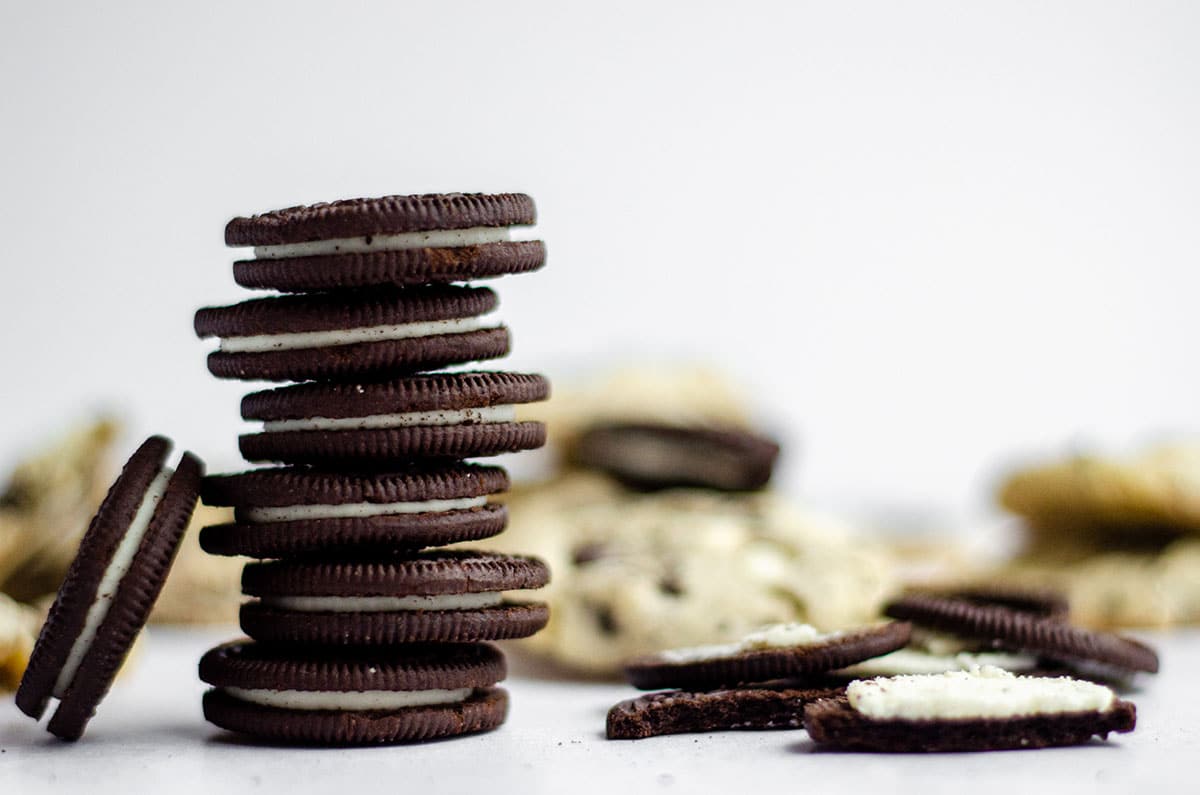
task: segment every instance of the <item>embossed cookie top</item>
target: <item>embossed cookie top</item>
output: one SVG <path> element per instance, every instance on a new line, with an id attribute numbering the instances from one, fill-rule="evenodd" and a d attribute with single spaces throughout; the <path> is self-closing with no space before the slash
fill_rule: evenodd
<path id="1" fill-rule="evenodd" d="M 445 194 L 397 195 L 374 198 L 351 199 L 286 208 L 248 217 L 233 218 L 225 228 L 225 241 L 228 246 L 264 246 L 376 234 L 533 224 L 536 220 L 536 209 L 531 197 L 520 193 L 488 194 Z"/>

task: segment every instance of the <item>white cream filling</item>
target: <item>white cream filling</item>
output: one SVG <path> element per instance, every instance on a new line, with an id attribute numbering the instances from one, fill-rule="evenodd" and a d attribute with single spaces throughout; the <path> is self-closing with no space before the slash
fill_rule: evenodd
<path id="1" fill-rule="evenodd" d="M 998 652 L 962 652 L 947 654 L 938 654 L 911 648 L 904 648 L 842 669 L 838 673 L 861 678 L 922 674 L 937 674 L 953 671 L 967 671 L 979 666 L 992 666 L 1015 672 L 1031 671 L 1037 666 L 1036 658 L 1029 655 Z"/>
<path id="2" fill-rule="evenodd" d="M 78 668 L 92 644 L 99 628 L 107 615 L 122 579 L 130 567 L 153 517 L 156 508 L 164 494 L 173 471 L 164 467 L 151 482 L 128 527 L 103 574 L 96 593 L 95 599 L 88 610 L 83 627 L 73 644 L 55 682 L 53 694 L 56 698 L 61 698 L 73 680 Z"/>
<path id="3" fill-rule="evenodd" d="M 257 523 L 336 518 L 362 518 L 375 516 L 445 512 L 457 510 L 467 510 L 487 505 L 487 496 L 463 498 L 387 503 L 311 504 L 280 507 L 262 507 L 245 509 L 243 513 L 247 521 Z"/>
<path id="4" fill-rule="evenodd" d="M 472 695 L 473 688 L 447 689 L 434 689 L 414 691 L 307 691 L 225 687 L 224 692 L 241 700 L 265 706 L 286 709 L 311 710 L 392 710 L 431 705 L 461 703 Z"/>
<path id="5" fill-rule="evenodd" d="M 263 430 L 269 432 L 311 430 L 325 431 L 334 430 L 348 430 L 381 429 L 420 426 L 445 426 L 465 424 L 489 424 L 514 422 L 516 418 L 516 407 L 513 403 L 494 406 L 450 410 L 422 411 L 340 418 L 313 417 L 263 422 Z"/>
<path id="6" fill-rule="evenodd" d="M 260 259 L 272 259 L 354 253 L 366 253 L 427 248 L 469 246 L 509 241 L 511 237 L 511 227 L 474 227 L 462 229 L 433 230 L 332 239 L 254 247 L 254 257 Z"/>
<path id="7" fill-rule="evenodd" d="M 1115 696 L 1109 688 L 1089 682 L 1064 677 L 1054 678 L 1018 676 L 993 666 L 983 666 L 967 671 L 956 671 L 933 675 L 917 675 L 854 681 L 846 688 L 850 705 L 861 714 L 875 719 L 908 719 L 1002 718 L 1014 716 L 1074 712 L 1102 712 L 1112 708 Z"/>
<path id="8" fill-rule="evenodd" d="M 841 632 L 822 633 L 810 625 L 798 623 L 768 625 L 747 635 L 736 643 L 706 645 L 668 650 L 659 652 L 656 656 L 669 663 L 687 663 L 726 658 L 752 651 L 809 646 L 821 643 L 839 636 Z"/>
<path id="9" fill-rule="evenodd" d="M 283 609 L 304 612 L 381 612 L 427 610 L 464 610 L 491 607 L 501 604 L 503 595 L 500 591 L 426 596 L 422 595 L 396 596 L 282 596 L 262 597 L 263 604 Z"/>
<path id="10" fill-rule="evenodd" d="M 480 316 L 464 318 L 343 329 L 231 337 L 220 338 L 219 351 L 227 353 L 260 352 L 335 347 L 361 343 L 411 339 L 434 336 L 467 333 L 483 329 Z M 499 327 L 489 325 L 487 329 Z"/>

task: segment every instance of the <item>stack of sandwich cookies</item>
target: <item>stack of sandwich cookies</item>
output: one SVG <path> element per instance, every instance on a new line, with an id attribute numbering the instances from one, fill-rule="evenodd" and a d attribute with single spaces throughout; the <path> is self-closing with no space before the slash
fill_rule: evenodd
<path id="1" fill-rule="evenodd" d="M 545 399 L 550 387 L 540 375 L 493 372 L 431 373 L 432 369 L 505 356 L 511 344 L 507 328 L 484 317 L 497 307 L 494 291 L 453 283 L 533 270 L 545 263 L 542 242 L 510 240 L 510 226 L 534 223 L 534 205 L 527 195 L 392 196 L 293 208 L 229 222 L 226 243 L 254 247 L 254 257 L 234 264 L 238 284 L 295 293 L 198 311 L 196 333 L 220 338 L 220 348 L 209 356 L 209 370 L 219 377 L 307 382 L 246 395 L 241 415 L 262 427 L 240 438 L 245 459 L 283 465 L 205 479 L 205 502 L 235 508 L 234 522 L 205 528 L 200 542 L 209 553 L 259 558 L 244 568 L 241 627 L 253 639 L 215 649 L 202 661 L 201 677 L 216 688 L 205 697 L 205 717 L 223 728 L 277 741 L 340 745 L 403 742 L 493 729 L 504 720 L 508 697 L 493 685 L 504 677 L 503 657 L 485 641 L 528 636 L 547 624 L 546 605 L 512 600 L 507 592 L 543 587 L 550 575 L 544 563 L 530 557 L 435 549 L 448 544 L 485 539 L 505 529 L 506 510 L 488 498 L 509 488 L 508 476 L 500 467 L 464 463 L 463 459 L 536 448 L 546 440 L 543 424 L 517 421 L 516 406 Z"/>

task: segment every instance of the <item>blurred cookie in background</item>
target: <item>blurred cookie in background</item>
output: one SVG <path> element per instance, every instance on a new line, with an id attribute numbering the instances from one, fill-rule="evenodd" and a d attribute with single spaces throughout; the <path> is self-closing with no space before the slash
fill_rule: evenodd
<path id="1" fill-rule="evenodd" d="M 0 591 L 27 603 L 56 590 L 96 509 L 107 490 L 115 471 L 112 446 L 118 432 L 117 424 L 109 418 L 100 418 L 80 424 L 15 466 L 0 496 Z"/>
<path id="2" fill-rule="evenodd" d="M 990 576 L 1010 584 L 1059 588 L 1070 600 L 1072 621 L 1094 628 L 1161 627 L 1200 623 L 1200 443 L 1178 443 L 1150 448 L 1136 455 L 1121 458 L 1079 455 L 1010 473 L 997 492 L 998 503 L 1022 518 L 1023 547 L 1015 559 Z"/>
<path id="3" fill-rule="evenodd" d="M 552 608 L 548 628 L 522 645 L 576 672 L 615 676 L 624 659 L 659 649 L 732 640 L 765 623 L 805 622 L 827 631 L 860 624 L 877 616 L 882 603 L 895 589 L 886 550 L 857 537 L 845 524 L 808 512 L 773 493 L 729 494 L 693 488 L 647 493 L 632 492 L 600 474 L 574 471 L 542 485 L 519 487 L 506 499 L 511 519 L 506 534 L 487 542 L 490 549 L 531 551 L 547 561 L 555 575 L 543 593 Z"/>
<path id="4" fill-rule="evenodd" d="M 31 606 L 22 604 L 0 593 L 0 691 L 11 691 L 15 690 L 24 672 L 35 642 L 41 621 L 41 615 L 38 610 Z"/>
<path id="5" fill-rule="evenodd" d="M 643 490 L 654 490 L 678 487 L 695 487 L 729 491 L 753 491 L 767 486 L 780 448 L 774 441 L 752 431 L 727 427 L 682 427 L 644 423 L 606 423 L 591 426 L 582 431 L 569 453 L 570 462 L 578 467 L 595 469 L 610 475 L 628 487 Z"/>
<path id="6" fill-rule="evenodd" d="M 733 380 L 710 368 L 677 364 L 646 365 L 619 368 L 571 380 L 556 378 L 554 394 L 544 403 L 529 407 L 526 413 L 547 423 L 549 443 L 567 459 L 582 433 L 591 427 L 627 423 L 685 428 L 689 427 L 752 430 L 750 401 L 747 395 Z"/>

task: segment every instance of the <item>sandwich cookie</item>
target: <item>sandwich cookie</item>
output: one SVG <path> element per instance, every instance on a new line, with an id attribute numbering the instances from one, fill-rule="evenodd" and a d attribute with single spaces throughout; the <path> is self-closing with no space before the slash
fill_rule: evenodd
<path id="1" fill-rule="evenodd" d="M 893 618 L 909 621 L 918 626 L 989 644 L 994 648 L 1025 652 L 1060 663 L 1081 674 L 1116 679 L 1125 678 L 1137 671 L 1157 673 L 1159 665 L 1158 656 L 1152 648 L 1135 640 L 1108 633 L 1091 631 L 1072 626 L 1056 618 L 1048 618 L 994 604 L 981 604 L 965 600 L 911 593 L 888 604 L 884 613 Z"/>
<path id="2" fill-rule="evenodd" d="M 746 430 L 622 423 L 597 425 L 585 431 L 571 450 L 571 458 L 575 464 L 604 471 L 626 485 L 637 489 L 652 490 L 680 487 L 709 488 L 728 491 L 748 491 L 763 488 L 770 478 L 780 448 L 775 442 Z"/>
<path id="3" fill-rule="evenodd" d="M 504 529 L 507 517 L 505 506 L 489 502 L 487 496 L 508 490 L 509 480 L 503 468 L 462 463 L 385 473 L 333 473 L 293 467 L 260 469 L 242 473 L 205 477 L 201 496 L 207 505 L 235 507 L 234 523 L 207 526 L 200 532 L 200 546 L 212 554 L 272 558 L 294 557 L 324 552 L 382 551 L 439 546 L 494 536 Z"/>
<path id="4" fill-rule="evenodd" d="M 708 690 L 743 684 L 818 675 L 902 648 L 909 641 L 911 626 L 904 622 L 889 623 L 842 632 L 822 633 L 807 624 L 780 624 L 770 626 L 749 635 L 735 643 L 675 649 L 634 658 L 625 665 L 626 679 L 637 688 L 646 690 L 665 688 Z"/>
<path id="5" fill-rule="evenodd" d="M 404 286 L 465 281 L 536 270 L 545 263 L 545 247 L 541 241 L 511 240 L 511 227 L 535 224 L 536 214 L 533 199 L 523 194 L 436 194 L 347 200 L 285 209 L 231 220 L 224 231 L 227 246 L 254 246 L 254 258 L 234 263 L 234 278 L 240 286 L 294 292 L 317 291 L 380 285 Z"/>
<path id="6" fill-rule="evenodd" d="M 403 289 L 383 288 L 255 299 L 231 306 L 198 309 L 193 324 L 199 338 L 220 337 L 220 348 L 208 356 L 208 368 L 216 377 L 268 381 L 338 380 L 395 375 L 437 369 L 448 365 L 501 357 L 509 352 L 510 338 L 508 328 L 480 317 L 496 309 L 497 295 L 489 289 L 457 286 L 432 286 Z"/>
<path id="7" fill-rule="evenodd" d="M 242 399 L 242 418 L 264 422 L 262 432 L 240 436 L 240 451 L 248 461 L 278 461 L 297 464 L 387 465 L 396 460 L 479 457 L 540 447 L 545 441 L 545 427 L 541 422 L 517 421 L 515 405 L 543 400 L 549 395 L 549 383 L 540 375 L 493 372 L 472 372 L 420 375 L 379 383 L 347 384 L 305 383 L 251 394 Z"/>
<path id="8" fill-rule="evenodd" d="M 507 709 L 507 693 L 493 686 L 506 675 L 504 658 L 498 650 L 486 644 L 458 644 L 435 647 L 421 646 L 369 650 L 287 649 L 240 641 L 217 647 L 203 656 L 199 666 L 200 678 L 214 687 L 203 696 L 204 717 L 221 728 L 276 742 L 321 745 L 361 745 L 412 742 L 490 730 L 503 723 Z"/>
<path id="9" fill-rule="evenodd" d="M 818 700 L 837 697 L 845 693 L 844 685 L 803 687 L 782 684 L 774 687 L 764 686 L 703 692 L 674 691 L 658 692 L 619 702 L 609 710 L 606 723 L 607 739 L 638 739 L 671 734 L 742 730 L 801 729 L 804 706 Z"/>
<path id="10" fill-rule="evenodd" d="M 1109 732 L 1130 732 L 1136 725 L 1136 707 L 1131 703 L 1117 699 L 1110 688 L 1065 677 L 1056 678 L 1016 676 L 1000 669 L 988 666 L 964 672 L 858 680 L 848 684 L 846 698 L 824 700 L 805 706 L 804 725 L 814 742 L 842 749 L 893 752 L 973 751 L 1039 748 L 1087 743 L 1093 736 L 1106 737 Z"/>
<path id="11" fill-rule="evenodd" d="M 519 603 L 506 599 L 504 591 L 540 588 L 549 582 L 549 569 L 535 558 L 470 551 L 439 550 L 365 562 L 311 562 L 294 560 L 247 564 L 243 570 L 242 592 L 257 599 L 243 605 L 240 613 L 241 627 L 251 638 L 266 642 L 347 645 L 380 645 L 420 642 L 469 642 L 527 637 L 546 625 L 550 612 L 544 603 Z"/>
<path id="12" fill-rule="evenodd" d="M 156 435 L 142 444 L 129 460 L 108 493 L 85 534 L 43 626 L 16 696 L 17 706 L 30 717 L 40 718 L 52 697 L 60 701 L 46 728 L 66 741 L 79 738 L 107 691 L 159 594 L 197 500 L 204 466 L 191 453 L 184 453 L 175 471 L 164 466 L 172 443 Z"/>

